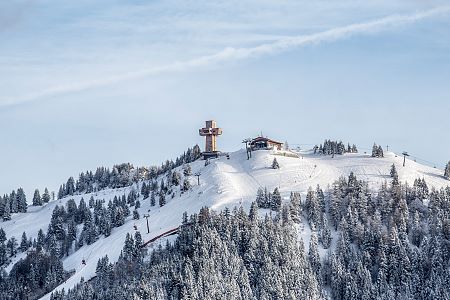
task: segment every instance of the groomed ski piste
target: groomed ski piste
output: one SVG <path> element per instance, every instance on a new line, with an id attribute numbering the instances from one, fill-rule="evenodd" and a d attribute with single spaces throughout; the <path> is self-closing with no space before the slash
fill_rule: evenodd
<path id="1" fill-rule="evenodd" d="M 213 160 L 205 167 L 205 161 L 199 159 L 191 164 L 192 174 L 201 173 L 199 186 L 195 176 L 191 176 L 192 189 L 182 195 L 179 191 L 173 199 L 167 198 L 167 203 L 164 207 L 150 206 L 150 200 L 140 198 L 141 206 L 138 210 L 142 219 L 133 221 L 131 216 L 127 218 L 126 222 L 122 227 L 113 228 L 110 236 L 106 238 L 102 236 L 93 244 L 84 246 L 63 260 L 64 270 L 74 270 L 74 274 L 55 290 L 68 289 L 79 283 L 82 277 L 86 281 L 95 276 L 97 261 L 107 254 L 111 262 L 118 260 L 127 233 L 133 234 L 136 226 L 142 235 L 144 243 L 180 225 L 183 213 L 194 214 L 205 206 L 218 211 L 228 207 L 243 206 L 247 211 L 254 200 L 259 187 L 266 188 L 271 191 L 278 186 L 284 201 L 288 201 L 290 192 L 301 192 L 303 201 L 308 188 L 320 185 L 324 190 L 341 176 L 347 176 L 352 172 L 361 180 L 367 181 L 374 190 L 378 189 L 382 183 L 391 181 L 389 174 L 391 165 L 395 164 L 401 182 L 408 182 L 411 186 L 416 178 L 424 178 L 429 187 L 439 188 L 449 186 L 450 182 L 443 177 L 443 170 L 420 164 L 408 159 L 403 168 L 403 156 L 390 152 L 385 152 L 385 158 L 373 158 L 368 154 L 349 154 L 332 156 L 316 155 L 309 151 L 301 152 L 291 152 L 263 150 L 252 152 L 252 158 L 248 161 L 245 149 L 230 153 L 229 160 L 224 156 Z M 87 201 L 92 195 L 96 199 L 103 199 L 107 202 L 115 196 L 127 195 L 132 189 L 139 190 L 140 186 L 135 185 L 130 187 L 104 190 L 88 194 L 69 196 L 62 199 L 53 201 L 41 207 L 30 206 L 27 213 L 13 215 L 11 220 L 0 224 L 9 238 L 15 236 L 18 241 L 25 230 L 28 237 L 35 239 L 40 228 L 46 233 L 55 205 L 65 205 L 69 199 L 73 199 L 78 203 L 82 197 Z M 310 234 L 309 227 L 306 225 L 299 228 L 299 238 L 303 239 L 305 246 L 309 244 Z M 159 238 L 146 246 L 150 250 L 175 238 L 172 236 Z M 21 252 L 6 269 L 8 273 L 15 262 L 25 255 Z M 271 169 L 272 162 L 276 156 L 280 169 Z M 149 214 L 148 222 L 150 230 L 147 234 L 147 224 L 143 214 Z M 50 293 L 41 298 L 50 299 Z M 269 211 L 261 210 L 263 215 Z M 81 264 L 84 259 L 86 264 Z"/>

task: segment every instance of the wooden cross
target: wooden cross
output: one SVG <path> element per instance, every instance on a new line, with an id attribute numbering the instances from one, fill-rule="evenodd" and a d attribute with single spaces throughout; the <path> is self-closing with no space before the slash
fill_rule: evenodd
<path id="1" fill-rule="evenodd" d="M 199 134 L 200 136 L 204 136 L 206 137 L 205 148 L 205 152 L 208 153 L 212 153 L 217 152 L 217 136 L 221 135 L 222 133 L 222 129 L 217 127 L 216 122 L 217 121 L 211 120 L 210 121 L 206 121 L 206 125 L 205 128 L 203 128 L 199 129 Z"/>

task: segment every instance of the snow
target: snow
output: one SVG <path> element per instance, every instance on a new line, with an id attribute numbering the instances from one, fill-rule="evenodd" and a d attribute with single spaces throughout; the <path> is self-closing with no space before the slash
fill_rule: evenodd
<path id="1" fill-rule="evenodd" d="M 247 160 L 245 149 L 230 153 L 230 159 L 223 157 L 213 160 L 206 166 L 202 160 L 191 163 L 192 173 L 201 172 L 199 186 L 195 176 L 191 176 L 192 190 L 183 194 L 177 191 L 175 198 L 166 197 L 167 203 L 164 207 L 150 207 L 150 200 L 141 200 L 140 220 L 132 220 L 130 216 L 124 225 L 113 229 L 109 238 L 100 237 L 94 244 L 84 246 L 63 260 L 64 268 L 68 270 L 75 270 L 75 274 L 57 288 L 67 290 L 79 282 L 82 277 L 86 280 L 94 276 L 97 262 L 101 257 L 108 255 L 110 261 L 117 261 L 127 233 L 134 233 L 134 224 L 141 233 L 145 242 L 164 232 L 177 227 L 181 223 L 182 215 L 185 211 L 189 214 L 197 213 L 204 206 L 217 210 L 241 205 L 248 210 L 259 187 L 267 187 L 270 192 L 277 186 L 285 200 L 291 191 L 306 193 L 309 187 L 315 187 L 318 183 L 324 189 L 341 176 L 348 176 L 351 171 L 360 179 L 367 181 L 371 188 L 376 188 L 386 181 L 390 181 L 389 173 L 392 163 L 396 165 L 400 181 L 412 184 L 416 178 L 424 178 L 430 187 L 440 188 L 448 186 L 450 182 L 443 178 L 443 171 L 408 160 L 403 168 L 403 157 L 390 152 L 386 153 L 384 158 L 373 158 L 366 154 L 347 154 L 336 157 L 315 155 L 308 151 L 296 153 L 295 157 L 289 153 L 284 157 L 285 152 L 255 151 L 252 158 Z M 110 189 L 90 194 L 74 196 L 51 202 L 44 206 L 30 208 L 28 213 L 12 215 L 12 220 L 0 224 L 8 237 L 15 236 L 19 242 L 23 231 L 26 231 L 28 237 L 35 238 L 40 227 L 46 232 L 55 205 L 64 205 L 71 197 L 78 203 L 82 196 L 87 203 L 91 195 L 96 199 L 103 199 L 107 201 L 139 187 L 134 186 L 120 189 Z M 307 249 L 311 234 L 308 225 L 298 229 Z M 146 220 L 143 216 L 146 212 L 150 215 L 149 220 L 150 233 L 147 233 Z M 281 169 L 274 169 L 270 167 L 275 156 Z M 87 265 L 80 264 L 85 258 Z M 41 299 L 50 299 L 49 294 Z M 321 257 L 326 253 L 322 248 Z"/>

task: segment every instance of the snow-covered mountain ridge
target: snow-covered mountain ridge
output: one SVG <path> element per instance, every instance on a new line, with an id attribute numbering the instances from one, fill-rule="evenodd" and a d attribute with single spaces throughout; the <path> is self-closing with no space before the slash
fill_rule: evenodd
<path id="1" fill-rule="evenodd" d="M 97 261 L 107 254 L 111 262 L 118 259 L 127 233 L 135 233 L 134 225 L 141 232 L 144 242 L 164 232 L 179 226 L 184 212 L 191 214 L 197 213 L 204 206 L 217 210 L 242 205 L 247 211 L 257 192 L 260 187 L 272 190 L 277 186 L 280 190 L 281 194 L 286 200 L 292 190 L 305 194 L 309 188 L 318 185 L 325 189 L 341 176 L 347 177 L 352 171 L 358 179 L 366 181 L 375 190 L 383 183 L 390 180 L 389 172 L 392 164 L 396 166 L 400 181 L 412 184 L 416 178 L 423 178 L 430 187 L 440 188 L 448 186 L 450 182 L 442 176 L 443 171 L 408 160 L 403 168 L 403 157 L 390 152 L 386 153 L 384 158 L 374 158 L 365 154 L 350 154 L 331 156 L 315 155 L 309 152 L 296 153 L 297 157 L 290 155 L 285 156 L 284 152 L 262 151 L 254 151 L 252 157 L 249 161 L 244 150 L 230 153 L 230 158 L 222 157 L 212 160 L 207 166 L 201 159 L 191 163 L 192 174 L 200 173 L 200 185 L 197 185 L 197 177 L 191 176 L 192 189 L 182 194 L 176 190 L 175 197 L 168 200 L 164 207 L 150 206 L 150 200 L 140 198 L 141 206 L 138 210 L 142 218 L 133 221 L 130 216 L 124 225 L 113 229 L 109 237 L 102 237 L 90 245 L 85 245 L 75 252 L 63 259 L 64 269 L 75 270 L 74 275 L 56 289 L 67 289 L 79 282 L 82 277 L 86 280 L 95 275 Z M 81 198 L 87 200 L 92 196 L 96 199 L 103 199 L 107 202 L 117 196 L 127 194 L 133 189 L 139 191 L 140 187 L 135 185 L 126 188 L 102 190 L 94 193 L 72 196 L 51 202 L 41 207 L 30 207 L 27 213 L 13 215 L 11 220 L 0 224 L 8 238 L 14 235 L 18 241 L 25 230 L 29 238 L 36 238 L 39 229 L 46 231 L 54 208 L 58 205 L 65 205 L 69 199 L 74 199 L 78 203 Z M 275 156 L 280 166 L 280 169 L 272 169 L 271 165 Z M 149 233 L 147 233 L 146 219 L 142 215 L 149 214 Z M 83 259 L 87 261 L 86 265 L 80 264 Z M 15 260 L 16 261 L 24 254 L 20 254 Z"/>

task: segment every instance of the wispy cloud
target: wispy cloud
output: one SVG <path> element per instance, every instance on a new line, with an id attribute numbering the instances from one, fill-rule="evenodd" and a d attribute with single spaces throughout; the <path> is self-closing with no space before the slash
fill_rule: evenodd
<path id="1" fill-rule="evenodd" d="M 121 74 L 93 81 L 81 82 L 65 85 L 58 85 L 18 97 L 7 99 L 0 102 L 0 106 L 11 106 L 65 94 L 74 93 L 96 88 L 107 86 L 131 80 L 168 73 L 185 72 L 212 66 L 218 66 L 224 63 L 278 54 L 287 51 L 313 44 L 318 44 L 326 42 L 331 42 L 347 38 L 354 35 L 365 34 L 382 31 L 394 27 L 417 22 L 438 15 L 444 14 L 450 12 L 450 6 L 444 6 L 425 11 L 421 11 L 405 15 L 392 15 L 379 19 L 335 28 L 312 34 L 288 37 L 281 38 L 273 42 L 259 45 L 254 47 L 242 48 L 236 48 L 228 47 L 221 51 L 214 54 L 199 57 L 184 61 L 180 61 L 165 65 Z"/>

